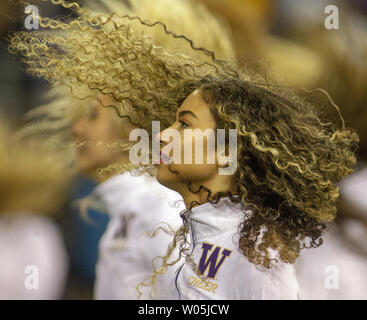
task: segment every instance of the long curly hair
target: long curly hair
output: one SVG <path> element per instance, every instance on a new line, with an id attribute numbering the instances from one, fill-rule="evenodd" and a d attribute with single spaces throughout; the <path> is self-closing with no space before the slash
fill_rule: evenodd
<path id="1" fill-rule="evenodd" d="M 366 64 L 367 52 L 367 31 L 358 25 L 358 15 L 354 12 L 344 8 L 344 13 L 342 21 L 344 28 L 339 32 L 331 34 L 319 29 L 311 30 L 308 35 L 309 43 L 322 59 L 323 71 L 318 80 L 316 85 L 326 89 L 340 107 L 341 112 L 347 124 L 355 129 L 358 134 L 360 139 L 359 148 L 357 152 L 357 159 L 360 161 L 358 165 L 363 168 L 367 159 L 367 68 Z M 362 242 L 354 240 L 347 231 L 348 221 L 353 220 L 358 221 L 367 234 L 367 221 L 366 212 L 354 210 L 353 205 L 347 197 L 343 196 L 343 189 L 344 185 L 342 181 L 341 186 L 341 196 L 338 205 L 338 215 L 335 221 L 338 235 L 347 244 L 349 248 L 362 255 L 367 257 L 367 252 Z M 355 174 L 358 175 L 358 166 Z"/>
<path id="2" fill-rule="evenodd" d="M 195 32 L 187 27 L 188 22 L 174 23 L 174 32 L 166 25 L 165 20 L 173 21 L 160 12 L 164 21 L 148 22 L 134 15 L 136 10 L 153 19 L 156 13 L 150 13 L 149 8 L 154 9 L 153 3 L 147 7 L 139 6 L 135 3 L 133 8 L 121 5 L 116 6 L 117 1 L 103 0 L 104 10 L 100 9 L 94 1 L 88 3 L 88 8 L 83 8 L 78 4 L 61 1 L 49 0 L 50 3 L 60 5 L 73 11 L 78 18 L 65 17 L 61 20 L 44 17 L 38 17 L 41 30 L 18 32 L 10 36 L 9 52 L 23 56 L 22 65 L 31 75 L 46 79 L 61 97 L 31 113 L 28 117 L 33 121 L 31 127 L 26 129 L 26 134 L 54 127 L 60 127 L 59 122 L 68 132 L 76 110 L 82 103 L 74 103 L 68 95 L 81 101 L 99 94 L 108 95 L 114 101 L 111 106 L 115 110 L 117 117 L 127 117 L 133 123 L 151 133 L 151 122 L 158 119 L 163 127 L 167 126 L 174 118 L 177 102 L 187 96 L 203 77 L 236 72 L 228 63 L 216 59 L 214 53 L 201 45 L 205 38 L 204 44 L 230 59 L 233 54 L 228 34 L 225 29 L 221 30 L 219 25 L 209 13 L 200 7 L 202 15 L 185 18 L 196 21 L 201 17 L 201 23 L 207 21 L 209 25 L 213 25 L 213 30 L 196 30 L 196 43 L 180 32 Z M 107 177 L 122 171 L 121 166 L 113 165 L 101 171 Z M 181 7 L 185 7 L 188 15 L 194 12 L 194 3 L 177 0 Z M 121 16 L 111 9 L 119 9 Z M 160 3 L 168 6 L 168 2 L 161 0 Z M 50 120 L 59 123 L 51 125 Z M 95 14 L 100 11 L 108 14 Z M 222 39 L 219 43 L 216 38 Z M 68 140 L 70 135 L 66 134 Z"/>
<path id="3" fill-rule="evenodd" d="M 313 44 L 322 59 L 323 65 L 323 72 L 316 85 L 325 89 L 329 92 L 335 101 L 340 107 L 341 112 L 347 124 L 356 129 L 360 137 L 360 147 L 357 154 L 360 159 L 366 161 L 367 157 L 367 128 L 366 124 L 367 118 L 367 68 L 365 63 L 367 56 L 367 33 L 363 30 L 354 29 L 350 27 L 332 36 L 329 34 L 321 33 L 317 36 L 313 36 Z M 318 44 L 315 44 L 316 40 Z"/>
<path id="4" fill-rule="evenodd" d="M 322 243 L 320 239 L 325 222 L 332 221 L 336 215 L 336 205 L 339 193 L 337 184 L 343 177 L 352 173 L 356 162 L 355 153 L 357 149 L 359 138 L 353 129 L 345 128 L 344 121 L 340 124 L 323 121 L 314 106 L 292 96 L 287 96 L 270 88 L 239 80 L 219 80 L 205 84 L 202 88 L 204 96 L 208 101 L 219 128 L 236 128 L 238 135 L 238 169 L 234 176 L 237 186 L 237 192 L 244 206 L 252 208 L 252 212 L 244 221 L 240 229 L 241 237 L 239 247 L 251 262 L 269 267 L 270 263 L 268 248 L 276 249 L 281 260 L 292 264 L 298 256 L 301 249 L 308 246 L 316 247 Z M 256 243 L 260 233 L 262 238 L 261 243 Z M 265 232 L 261 235 L 262 225 L 266 227 Z"/>
<path id="5" fill-rule="evenodd" d="M 209 105 L 219 129 L 236 129 L 238 137 L 237 172 L 233 175 L 238 191 L 234 194 L 223 192 L 214 194 L 205 186 L 196 187 L 170 168 L 188 187 L 191 192 L 206 194 L 207 202 L 216 203 L 223 197 L 229 197 L 233 204 L 240 202 L 244 221 L 237 227 L 240 238 L 238 247 L 251 263 L 270 268 L 274 260 L 273 249 L 277 254 L 275 260 L 294 264 L 302 249 L 321 246 L 323 231 L 327 229 L 326 223 L 335 220 L 339 193 L 338 182 L 344 177 L 352 173 L 356 162 L 355 154 L 358 147 L 359 137 L 353 129 L 346 127 L 336 105 L 336 113 L 341 117 L 339 122 L 325 121 L 318 108 L 285 90 L 281 91 L 273 86 L 236 79 L 220 78 L 207 82 L 200 87 L 204 99 Z M 154 270 L 150 284 L 154 286 L 158 275 L 163 273 L 182 256 L 172 262 L 172 255 L 177 246 L 197 273 L 196 264 L 189 255 L 189 242 L 187 238 L 189 229 L 188 219 L 193 208 L 201 203 L 192 203 L 183 215 L 184 225 L 177 231 L 165 257 L 160 257 L 162 265 Z M 149 286 L 147 280 L 138 287 Z"/>
<path id="6" fill-rule="evenodd" d="M 303 248 L 320 246 L 324 222 L 334 220 L 338 195 L 337 181 L 351 173 L 356 161 L 354 154 L 359 136 L 351 129 L 345 127 L 343 119 L 340 123 L 322 119 L 317 107 L 274 85 L 258 80 L 250 81 L 248 74 L 242 73 L 226 62 L 216 59 L 214 53 L 204 48 L 198 48 L 189 38 L 172 33 L 164 23 L 149 23 L 137 17 L 119 16 L 113 13 L 108 16 L 100 15 L 92 17 L 77 5 L 51 0 L 76 10 L 80 16 L 68 23 L 47 18 L 40 18 L 40 26 L 60 31 L 49 36 L 43 32 L 21 32 L 13 35 L 10 44 L 11 52 L 24 54 L 24 66 L 33 75 L 44 77 L 54 85 L 70 87 L 71 91 L 77 86 L 85 85 L 92 91 L 110 96 L 120 116 L 127 116 L 135 123 L 150 132 L 152 120 L 160 120 L 163 128 L 173 122 L 178 105 L 195 89 L 202 87 L 204 98 L 208 101 L 219 128 L 236 128 L 238 135 L 238 169 L 234 176 L 238 186 L 236 196 L 225 193 L 213 195 L 204 185 L 195 191 L 188 181 L 188 186 L 192 192 L 206 192 L 208 201 L 215 202 L 227 195 L 252 211 L 244 210 L 244 219 L 238 230 L 241 236 L 239 247 L 243 253 L 252 263 L 270 267 L 272 261 L 268 249 L 276 249 L 282 262 L 293 263 Z M 185 42 L 194 53 L 190 57 L 154 45 L 144 30 L 134 30 L 129 24 L 131 20 L 138 21 L 146 28 L 162 27 L 168 37 Z M 152 281 L 178 260 L 170 260 L 175 249 L 179 248 L 179 257 L 187 252 L 188 217 L 191 210 L 198 203 L 193 203 L 184 215 L 184 225 L 177 231 L 159 268 L 155 268 Z M 67 30 L 67 37 L 63 35 L 63 30 Z"/>

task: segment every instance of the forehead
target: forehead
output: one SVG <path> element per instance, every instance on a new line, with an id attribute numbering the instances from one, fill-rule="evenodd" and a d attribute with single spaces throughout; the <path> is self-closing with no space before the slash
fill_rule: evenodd
<path id="1" fill-rule="evenodd" d="M 191 93 L 186 99 L 180 107 L 177 112 L 177 117 L 179 116 L 180 112 L 184 111 L 188 111 L 193 113 L 196 118 L 191 120 L 194 127 L 199 128 L 204 130 L 208 128 L 216 128 L 216 123 L 209 106 L 207 102 L 205 102 L 202 96 L 202 91 L 199 89 Z"/>
<path id="2" fill-rule="evenodd" d="M 188 96 L 182 104 L 177 111 L 177 115 L 179 112 L 186 111 L 190 111 L 192 112 L 199 117 L 200 115 L 204 115 L 206 113 L 210 113 L 209 106 L 204 100 L 202 96 L 202 92 L 201 89 L 197 89 Z"/>

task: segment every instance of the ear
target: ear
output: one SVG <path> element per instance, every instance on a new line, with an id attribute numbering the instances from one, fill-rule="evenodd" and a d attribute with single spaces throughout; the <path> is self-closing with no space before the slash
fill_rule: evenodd
<path id="1" fill-rule="evenodd" d="M 228 156 L 225 154 L 228 153 L 227 150 L 225 150 L 217 154 L 217 167 L 220 168 L 226 168 L 230 166 L 231 162 L 232 161 L 233 161 L 232 157 L 230 155 Z M 227 147 L 225 148 L 227 149 Z"/>

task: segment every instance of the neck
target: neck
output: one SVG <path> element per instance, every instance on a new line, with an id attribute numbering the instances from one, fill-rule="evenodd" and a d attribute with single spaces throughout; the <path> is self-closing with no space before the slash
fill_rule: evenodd
<path id="1" fill-rule="evenodd" d="M 229 192 L 235 194 L 236 190 L 235 186 L 231 183 L 223 184 L 220 185 L 211 183 L 203 184 L 195 184 L 193 183 L 190 189 L 194 191 L 198 191 L 201 185 L 205 186 L 205 189 L 201 189 L 199 193 L 194 193 L 190 191 L 188 186 L 184 185 L 181 190 L 177 190 L 181 195 L 184 201 L 186 208 L 189 209 L 192 203 L 195 202 L 201 204 L 207 203 L 209 194 L 206 190 L 209 189 L 210 191 L 210 196 L 209 200 L 212 199 L 214 195 L 220 192 Z"/>

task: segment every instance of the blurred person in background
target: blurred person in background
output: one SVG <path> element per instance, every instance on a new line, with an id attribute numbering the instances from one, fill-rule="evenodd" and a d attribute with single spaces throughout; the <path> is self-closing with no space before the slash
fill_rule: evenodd
<path id="1" fill-rule="evenodd" d="M 10 1 L 6 0 L 0 2 L 0 102 L 1 100 L 0 111 L 7 115 L 6 122 L 10 124 L 16 129 L 21 128 L 24 122 L 22 116 L 28 111 L 35 107 L 45 103 L 45 93 L 48 89 L 46 81 L 40 78 L 31 78 L 21 67 L 15 57 L 10 54 L 7 49 L 8 43 L 7 39 L 10 32 L 24 29 L 25 20 L 29 15 L 24 12 L 27 4 L 21 4 L 17 1 Z M 97 252 L 97 246 L 92 246 L 97 240 L 105 223 L 101 214 L 90 212 L 100 223 L 98 227 L 79 223 L 78 216 L 72 213 L 73 208 L 66 205 L 63 209 L 63 214 L 56 218 L 56 228 L 60 228 L 65 242 L 70 264 L 69 278 L 66 285 L 64 298 L 79 297 L 83 298 L 91 296 L 91 284 L 94 280 L 94 268 Z M 41 0 L 34 0 L 31 4 L 36 6 L 42 14 L 52 16 L 69 14 L 68 10 L 59 6 L 48 6 Z M 90 181 L 76 177 L 72 183 L 69 201 L 82 195 L 90 188 Z M 69 245 L 72 240 L 74 245 Z"/>
<path id="2" fill-rule="evenodd" d="M 99 254 L 96 269 L 96 276 L 94 294 L 95 299 L 136 299 L 135 287 L 141 280 L 150 275 L 152 259 L 165 253 L 161 245 L 170 242 L 170 236 L 162 235 L 150 239 L 144 234 L 162 221 L 174 228 L 180 227 L 179 210 L 175 203 L 181 199 L 178 195 L 159 186 L 154 179 L 147 174 L 135 177 L 128 173 L 113 175 L 105 180 L 98 175 L 98 169 L 107 167 L 117 162 L 123 166 L 129 162 L 129 155 L 127 151 L 123 151 L 119 146 L 128 143 L 129 132 L 136 128 L 127 118 L 120 118 L 113 109 L 108 108 L 112 102 L 108 95 L 85 102 L 86 112 L 72 125 L 72 133 L 78 146 L 76 164 L 79 171 L 97 181 L 98 185 L 90 196 L 82 200 L 81 203 L 109 214 L 109 222 L 107 228 L 99 243 Z"/>
<path id="3" fill-rule="evenodd" d="M 35 140 L 30 144 L 15 137 L 15 132 L 7 127 L 7 119 L 2 115 L 0 126 L 0 264 L 0 299 L 59 299 L 63 298 L 68 271 L 68 259 L 61 232 L 51 216 L 59 211 L 67 199 L 71 176 L 62 163 L 58 161 Z"/>
<path id="4" fill-rule="evenodd" d="M 77 169 L 100 183 L 89 197 L 80 203 L 109 213 L 110 220 L 107 229 L 100 242 L 98 262 L 96 268 L 95 299 L 137 299 L 134 286 L 152 273 L 152 258 L 165 255 L 168 244 L 173 239 L 169 235 L 159 234 L 152 239 L 144 237 L 145 233 L 160 222 L 165 222 L 175 229 L 181 225 L 177 200 L 182 200 L 178 194 L 158 184 L 155 179 L 146 174 L 135 178 L 129 173 L 119 174 L 129 163 L 128 151 L 120 147 L 127 144 L 130 131 L 138 127 L 131 121 L 130 114 L 121 117 L 113 99 L 108 95 L 99 94 L 95 95 L 91 91 L 79 89 L 75 85 L 72 90 L 80 97 L 88 97 L 88 99 L 76 99 L 65 93 L 48 105 L 38 108 L 29 114 L 29 119 L 45 116 L 52 120 L 36 122 L 26 128 L 26 134 L 45 133 L 51 128 L 66 128 L 68 123 L 72 128 L 71 132 L 75 140 Z M 219 58 L 233 59 L 233 51 L 230 40 L 230 36 L 217 20 L 203 7 L 195 4 L 191 1 L 177 0 L 161 0 L 152 2 L 147 0 L 129 1 L 127 7 L 117 0 L 89 2 L 87 4 L 94 14 L 99 12 L 138 15 L 149 23 L 157 21 L 165 23 L 168 29 L 180 35 L 193 35 L 195 47 L 206 46 L 214 51 Z M 184 49 L 181 39 L 168 37 L 160 26 L 146 32 L 156 46 L 167 46 L 170 52 L 189 55 L 195 51 L 190 48 Z M 132 28 L 141 29 L 140 22 L 131 21 Z M 102 172 L 107 173 L 108 177 L 101 175 L 100 168 L 105 168 Z"/>
<path id="5" fill-rule="evenodd" d="M 288 10 L 282 7 L 282 1 L 256 0 L 231 0 L 227 1 L 215 0 L 195 0 L 206 5 L 215 15 L 224 20 L 225 24 L 228 26 L 233 38 L 235 53 L 238 64 L 252 73 L 261 75 L 270 82 L 276 82 L 276 84 L 310 87 L 318 76 L 321 66 L 321 62 L 319 58 L 311 49 L 306 46 L 286 38 L 284 34 L 287 27 L 288 16 L 292 11 L 289 10 L 290 5 L 285 6 Z M 283 24 L 285 29 L 278 30 Z M 304 7 L 310 2 L 303 3 Z M 279 16 L 286 13 L 286 17 Z"/>
<path id="6" fill-rule="evenodd" d="M 321 88 L 326 90 L 334 101 L 338 105 L 347 125 L 356 129 L 360 138 L 359 149 L 357 155 L 359 161 L 353 174 L 340 182 L 340 199 L 338 207 L 338 216 L 335 223 L 329 226 L 330 230 L 324 237 L 324 244 L 317 250 L 306 252 L 298 262 L 298 274 L 301 287 L 301 297 L 305 299 L 367 299 L 367 206 L 366 202 L 367 196 L 367 71 L 366 63 L 367 55 L 367 19 L 358 12 L 346 6 L 340 6 L 340 29 L 333 33 L 317 26 L 302 32 L 308 36 L 302 39 L 320 58 L 322 65 L 319 76 L 315 81 L 314 88 Z M 318 104 L 325 106 L 321 98 Z"/>

